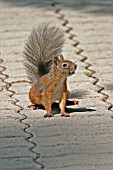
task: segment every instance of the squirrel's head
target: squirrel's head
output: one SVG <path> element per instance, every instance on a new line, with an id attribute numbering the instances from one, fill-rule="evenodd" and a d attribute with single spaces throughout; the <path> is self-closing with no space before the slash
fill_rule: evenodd
<path id="1" fill-rule="evenodd" d="M 57 57 L 54 58 L 53 63 L 54 61 L 54 66 L 55 70 L 63 75 L 67 76 L 66 77 L 70 76 L 74 74 L 77 67 L 77 65 L 71 61 L 69 60 L 65 60 L 63 56 L 61 54 L 59 58 Z"/>

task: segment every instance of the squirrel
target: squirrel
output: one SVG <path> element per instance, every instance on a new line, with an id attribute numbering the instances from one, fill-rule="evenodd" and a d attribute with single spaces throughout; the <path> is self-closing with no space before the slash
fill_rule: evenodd
<path id="1" fill-rule="evenodd" d="M 33 84 L 29 92 L 29 98 L 32 104 L 33 109 L 35 109 L 35 106 L 39 105 L 43 105 L 45 107 L 46 113 L 43 117 L 51 117 L 53 116 L 52 111 L 52 103 L 56 101 L 57 99 L 59 102 L 59 106 L 61 110 L 61 115 L 67 117 L 70 115 L 65 111 L 66 107 L 66 102 L 69 97 L 70 97 L 70 93 L 68 89 L 67 88 L 67 77 L 72 75 L 74 74 L 77 67 L 77 65 L 71 61 L 69 60 L 65 60 L 62 54 L 61 55 L 63 45 L 64 45 L 65 40 L 64 39 L 64 32 L 58 27 L 50 25 L 50 23 L 43 23 L 38 26 L 38 27 L 33 29 L 25 44 L 24 55 L 24 63 L 27 74 L 29 79 L 32 83 Z M 78 100 L 74 100 L 74 104 L 78 104 Z"/>

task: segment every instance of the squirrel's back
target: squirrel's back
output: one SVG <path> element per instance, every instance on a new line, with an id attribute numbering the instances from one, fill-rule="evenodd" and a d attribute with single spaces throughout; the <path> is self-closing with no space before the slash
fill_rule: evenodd
<path id="1" fill-rule="evenodd" d="M 24 55 L 25 57 L 25 62 L 24 62 L 28 77 L 34 84 L 39 78 L 48 73 L 51 67 L 53 58 L 55 57 L 59 57 L 60 53 L 61 55 L 63 45 L 64 43 L 64 35 L 63 31 L 59 28 L 55 26 L 51 26 L 51 24 L 49 23 L 43 23 L 39 25 L 37 29 L 34 28 L 32 31 L 30 36 L 29 36 L 27 41 L 25 45 Z"/>

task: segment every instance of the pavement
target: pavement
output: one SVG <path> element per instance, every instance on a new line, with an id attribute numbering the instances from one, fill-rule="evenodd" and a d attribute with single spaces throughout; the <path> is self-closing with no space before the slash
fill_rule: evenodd
<path id="1" fill-rule="evenodd" d="M 40 0 L 0 0 L 0 111 L 0 166 L 0 170 L 38 170 L 42 169 L 49 170 L 112 170 L 113 168 L 113 37 L 113 1 L 109 0 L 105 1 L 106 0 L 83 0 L 85 1 L 77 0 L 58 0 L 54 1 Z M 27 107 L 30 103 L 28 96 L 29 89 L 31 86 L 25 72 L 23 64 L 23 52 L 25 41 L 33 27 L 36 27 L 39 23 L 46 21 L 50 21 L 63 29 L 65 33 L 66 42 L 63 51 L 64 57 L 77 63 L 78 67 L 75 75 L 68 78 L 68 86 L 72 94 L 71 99 L 75 98 L 79 100 L 79 105 L 73 106 L 66 106 L 71 116 L 68 118 L 61 117 L 58 113 L 52 118 L 44 118 L 45 110 L 33 110 Z"/>

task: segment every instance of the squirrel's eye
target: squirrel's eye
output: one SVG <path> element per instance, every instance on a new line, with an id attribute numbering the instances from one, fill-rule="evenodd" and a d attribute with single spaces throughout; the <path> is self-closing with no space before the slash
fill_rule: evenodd
<path id="1" fill-rule="evenodd" d="M 68 64 L 66 63 L 64 63 L 62 64 L 63 68 L 67 68 L 68 66 Z"/>

